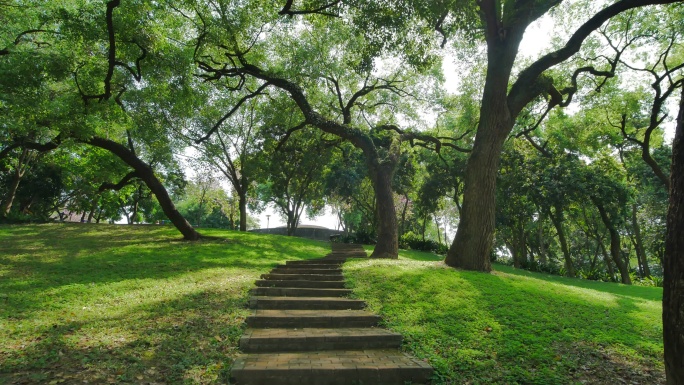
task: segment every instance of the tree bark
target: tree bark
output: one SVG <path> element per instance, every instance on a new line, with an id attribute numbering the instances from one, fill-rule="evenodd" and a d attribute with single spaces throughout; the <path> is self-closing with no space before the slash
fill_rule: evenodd
<path id="1" fill-rule="evenodd" d="M 463 206 L 456 235 L 445 260 L 446 265 L 458 268 L 487 272 L 491 271 L 490 254 L 492 250 L 495 226 L 495 198 L 496 180 L 503 143 L 512 129 L 515 118 L 510 112 L 507 100 L 507 90 L 511 73 L 523 31 L 513 32 L 507 38 L 501 39 L 496 25 L 498 16 L 491 2 L 483 2 L 482 6 L 487 6 L 482 10 L 487 26 L 487 56 L 488 66 L 480 109 L 480 118 L 472 151 L 466 165 L 464 180 Z"/>
<path id="2" fill-rule="evenodd" d="M 679 385 L 684 384 L 684 235 L 684 181 L 684 88 L 682 88 L 675 137 L 673 144 L 673 152 L 670 176 L 670 193 L 667 220 L 667 229 L 664 262 L 663 321 L 664 352 L 666 379 L 667 385 Z"/>
<path id="3" fill-rule="evenodd" d="M 97 147 L 102 148 L 111 152 L 120 158 L 137 172 L 139 177 L 154 194 L 162 209 L 165 214 L 173 224 L 183 235 L 185 240 L 198 240 L 201 236 L 187 221 L 177 210 L 166 189 L 155 175 L 151 167 L 132 153 L 128 148 L 118 143 L 104 138 L 94 137 L 84 142 Z"/>
<path id="4" fill-rule="evenodd" d="M 378 220 L 376 225 L 377 237 L 377 242 L 370 258 L 385 258 L 398 259 L 398 230 L 397 219 L 393 200 L 392 181 L 397 162 L 390 162 L 382 164 L 377 164 L 369 167 L 369 172 L 375 193 L 376 199 L 376 216 Z"/>

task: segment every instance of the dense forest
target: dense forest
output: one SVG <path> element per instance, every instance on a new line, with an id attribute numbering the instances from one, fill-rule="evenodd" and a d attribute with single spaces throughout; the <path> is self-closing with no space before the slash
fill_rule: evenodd
<path id="1" fill-rule="evenodd" d="M 171 222 L 188 241 L 202 238 L 196 227 L 224 227 L 244 231 L 257 225 L 251 215 L 272 206 L 286 220 L 288 234 L 294 234 L 303 214 L 312 218 L 332 206 L 345 232 L 358 241 L 376 244 L 372 257 L 396 258 L 399 247 L 444 252 L 448 266 L 488 272 L 496 259 L 521 268 L 595 280 L 665 286 L 664 307 L 668 382 L 683 383 L 684 263 L 682 239 L 683 159 L 684 6 L 676 0 L 561 1 L 553 0 L 407 1 L 305 0 L 69 1 L 0 0 L 0 219 L 6 223 L 76 220 L 86 223 L 126 219 L 128 223 Z M 534 40 L 524 32 L 543 21 L 551 44 L 532 54 L 523 53 Z M 445 228 L 458 228 L 452 241 Z"/>

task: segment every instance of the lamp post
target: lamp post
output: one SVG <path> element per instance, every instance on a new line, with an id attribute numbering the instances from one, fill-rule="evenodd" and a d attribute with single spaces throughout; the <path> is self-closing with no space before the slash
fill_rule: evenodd
<path id="1" fill-rule="evenodd" d="M 267 229 L 269 229 L 270 220 L 270 216 L 272 215 L 266 215 L 267 221 Z"/>

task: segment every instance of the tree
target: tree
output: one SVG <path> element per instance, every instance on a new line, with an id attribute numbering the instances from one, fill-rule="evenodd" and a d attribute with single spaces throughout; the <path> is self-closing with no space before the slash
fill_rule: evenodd
<path id="1" fill-rule="evenodd" d="M 663 331 L 665 366 L 667 385 L 674 385 L 684 383 L 684 332 L 684 237 L 681 236 L 684 232 L 684 87 L 681 92 L 673 150 L 672 164 L 670 172 L 670 193 L 667 220 L 667 229 L 664 264 L 663 319 Z"/>
<path id="2" fill-rule="evenodd" d="M 307 206 L 313 208 L 312 212 L 320 211 L 323 207 L 320 203 L 323 196 L 323 172 L 330 159 L 331 144 L 326 142 L 324 138 L 318 136 L 316 132 L 312 133 L 307 130 L 294 135 L 283 145 L 278 145 L 274 148 L 267 145 L 265 155 L 268 159 L 262 172 L 262 182 L 257 188 L 259 196 L 261 201 L 273 203 L 277 209 L 286 220 L 288 236 L 294 235 L 299 224 L 301 216 Z"/>
<path id="3" fill-rule="evenodd" d="M 445 261 L 450 266 L 474 270 L 487 271 L 491 270 L 489 258 L 494 232 L 496 175 L 503 143 L 511 131 L 517 118 L 525 107 L 542 94 L 551 95 L 549 107 L 565 104 L 576 91 L 572 86 L 560 91 L 554 87 L 554 80 L 544 73 L 555 66 L 566 61 L 578 52 L 589 35 L 613 17 L 634 8 L 650 5 L 674 3 L 679 1 L 648 1 L 622 0 L 612 4 L 591 16 L 583 25 L 579 27 L 563 47 L 542 57 L 522 70 L 516 80 L 511 84 L 512 71 L 525 30 L 530 24 L 559 3 L 555 0 L 506 2 L 506 6 L 496 0 L 484 0 L 479 3 L 487 48 L 487 72 L 481 104 L 479 123 L 473 149 L 466 168 L 463 209 L 456 236 Z M 575 70 L 573 81 L 581 74 L 588 73 L 606 76 L 612 71 L 601 71 L 589 66 Z"/>
<path id="4" fill-rule="evenodd" d="M 168 31 L 158 26 L 169 20 L 163 4 L 147 2 L 121 4 L 120 0 L 110 0 L 103 8 L 101 4 L 37 4 L 19 8 L 31 11 L 24 17 L 12 21 L 10 30 L 16 30 L 16 40 L 0 52 L 2 74 L 18 72 L 20 76 L 1 84 L 3 101 L 7 103 L 10 115 L 19 119 L 9 127 L 13 141 L 24 144 L 29 139 L 35 147 L 58 146 L 67 141 L 76 142 L 102 148 L 117 156 L 134 170 L 136 177 L 144 181 L 157 198 L 168 217 L 187 239 L 196 240 L 200 236 L 176 210 L 163 184 L 152 168 L 156 160 L 142 160 L 147 155 L 156 156 L 163 145 L 170 145 L 167 134 L 160 135 L 153 130 L 155 123 L 165 120 L 136 119 L 152 109 L 167 111 L 165 103 L 171 94 L 177 103 L 183 94 L 174 88 L 183 74 L 174 73 L 168 69 L 190 68 L 179 64 L 187 57 L 176 44 L 168 42 L 169 33 L 181 34 L 179 30 Z M 29 95 L 38 95 L 36 100 L 10 97 L 18 90 L 39 90 Z M 156 7 L 162 17 L 148 18 L 148 11 Z M 141 155 L 143 142 L 149 153 Z M 136 35 L 141 28 L 147 32 L 142 35 Z M 148 75 L 143 84 L 143 72 Z M 39 105 L 47 107 L 38 110 Z"/>

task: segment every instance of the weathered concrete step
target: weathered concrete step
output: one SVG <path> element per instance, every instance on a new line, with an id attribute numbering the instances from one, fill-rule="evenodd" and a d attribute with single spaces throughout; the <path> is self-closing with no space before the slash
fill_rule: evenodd
<path id="1" fill-rule="evenodd" d="M 338 275 L 342 274 L 342 269 L 322 269 L 300 268 L 275 268 L 269 273 L 274 274 L 307 274 L 330 275 Z"/>
<path id="2" fill-rule="evenodd" d="M 389 349 L 397 349 L 401 346 L 402 336 L 384 329 L 376 328 L 338 328 L 334 329 L 316 328 L 302 328 L 298 329 L 247 329 L 241 338 L 239 346 L 241 351 L 247 353 L 281 352 L 304 351 L 335 350 Z"/>
<path id="3" fill-rule="evenodd" d="M 250 291 L 251 294 L 257 296 L 269 296 L 292 297 L 344 297 L 351 294 L 352 290 L 339 288 L 303 288 L 281 287 L 258 287 Z M 316 281 L 320 283 L 325 281 Z M 295 282 L 293 281 L 284 281 L 287 282 Z M 265 281 L 269 283 L 273 281 Z"/>
<path id="4" fill-rule="evenodd" d="M 268 274 L 264 274 L 260 277 L 263 279 L 270 280 L 293 280 L 316 281 L 343 281 L 344 277 L 340 274 L 274 274 L 270 273 Z"/>
<path id="5" fill-rule="evenodd" d="M 349 327 L 354 328 L 373 327 L 378 325 L 380 317 L 370 312 L 359 310 L 285 310 L 257 309 L 254 314 L 246 318 L 246 323 L 248 327 L 255 328 L 302 328 L 306 327 L 311 328 L 344 328 Z"/>
<path id="6" fill-rule="evenodd" d="M 345 298 L 323 297 L 296 297 L 274 296 L 255 296 L 250 298 L 249 305 L 251 309 L 279 309 L 302 310 L 360 310 L 366 307 L 365 301 Z"/>
<path id="7" fill-rule="evenodd" d="M 341 262 L 336 260 L 326 259 L 319 258 L 319 259 L 302 260 L 290 261 L 286 261 L 286 265 L 290 266 L 291 265 L 306 265 L 310 264 L 325 265 L 337 265 L 341 264 Z"/>
<path id="8" fill-rule="evenodd" d="M 282 280 L 271 279 L 267 280 L 258 280 L 255 282 L 256 286 L 261 287 L 270 287 L 293 288 L 344 288 L 345 282 L 341 280 L 335 281 L 317 281 L 295 280 Z"/>
<path id="9" fill-rule="evenodd" d="M 276 266 L 277 269 L 312 269 L 335 270 L 340 270 L 340 264 L 316 264 L 310 263 L 308 264 L 297 264 L 293 265 L 289 264 L 281 264 Z"/>
<path id="10" fill-rule="evenodd" d="M 418 360 L 396 350 L 356 350 L 354 351 L 335 351 L 247 354 L 238 356 L 232 367 L 231 382 L 240 385 L 272 384 L 295 385 L 326 385 L 373 384 L 386 385 L 391 384 L 402 385 L 406 383 L 423 384 L 429 382 L 433 369 L 425 362 Z"/>

